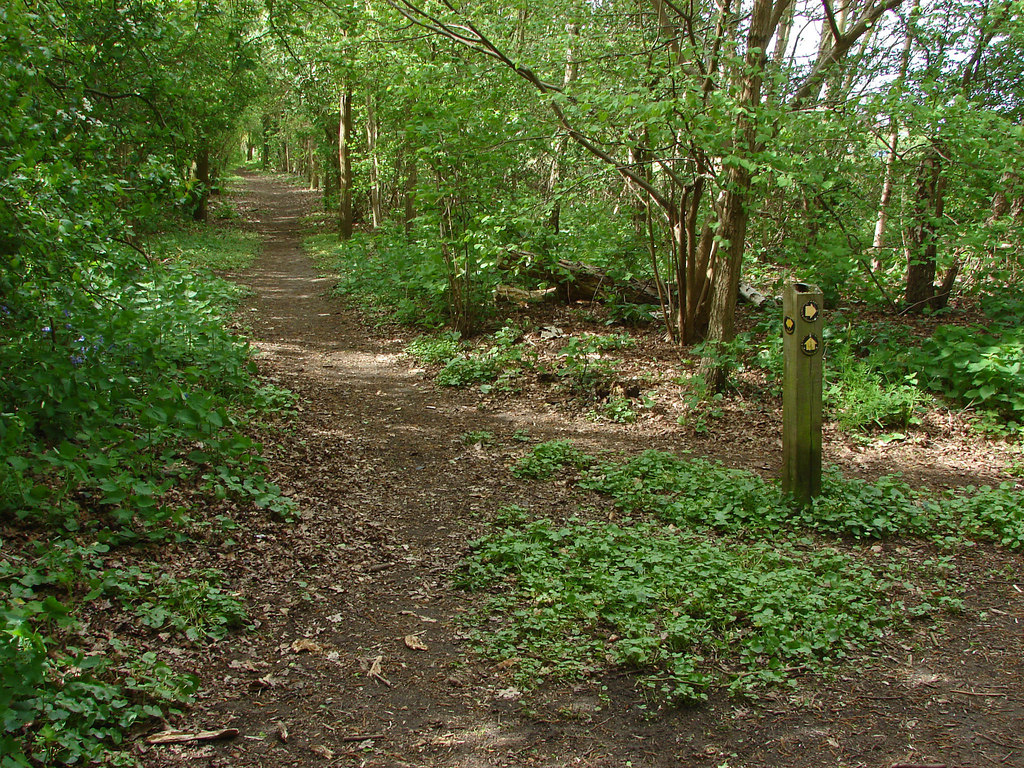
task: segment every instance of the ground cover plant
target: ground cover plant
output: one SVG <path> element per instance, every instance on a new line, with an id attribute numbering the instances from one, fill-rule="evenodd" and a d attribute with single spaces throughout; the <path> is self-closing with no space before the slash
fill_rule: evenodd
<path id="1" fill-rule="evenodd" d="M 635 669 L 656 700 L 674 702 L 704 699 L 717 687 L 752 696 L 765 687 L 789 683 L 802 672 L 832 672 L 839 660 L 908 622 L 962 609 L 951 554 L 971 540 L 995 542 L 1015 552 L 1024 549 L 1024 496 L 1011 485 L 938 494 L 916 491 L 895 477 L 868 482 L 827 473 L 823 494 L 807 509 L 784 500 L 777 483 L 709 461 L 650 450 L 621 462 L 588 456 L 567 440 L 537 444 L 511 467 L 514 477 L 545 480 L 568 468 L 581 488 L 597 491 L 611 501 L 620 514 L 615 521 L 535 519 L 521 506 L 500 509 L 489 532 L 475 543 L 458 579 L 461 587 L 486 594 L 487 605 L 480 614 L 506 617 L 500 624 L 475 619 L 470 635 L 481 653 L 513 666 L 518 684 L 531 688 L 550 678 L 600 677 L 609 665 Z M 937 551 L 914 564 L 899 557 L 882 559 L 858 541 L 927 540 Z"/>
<path id="2" fill-rule="evenodd" d="M 258 254 L 260 237 L 255 233 L 221 226 L 199 224 L 188 227 L 177 227 L 152 239 L 152 246 L 155 256 L 184 262 L 200 269 L 221 271 L 238 270 L 250 266 Z"/>
<path id="3" fill-rule="evenodd" d="M 470 633 L 479 650 L 490 658 L 512 664 L 518 684 L 532 688 L 548 678 L 599 677 L 609 665 L 636 670 L 657 701 L 682 703 L 705 699 L 711 689 L 724 686 L 736 692 L 753 693 L 767 685 L 783 683 L 799 672 L 827 670 L 852 650 L 863 647 L 898 619 L 899 611 L 880 597 L 892 578 L 834 550 L 786 542 L 755 542 L 734 537 L 710 538 L 694 531 L 647 522 L 601 523 L 579 521 L 526 520 L 523 512 L 505 509 L 495 531 L 477 543 L 458 583 L 486 595 L 485 613 L 505 617 L 495 629 L 483 621 Z"/>
<path id="4" fill-rule="evenodd" d="M 406 352 L 424 364 L 439 366 L 434 380 L 439 386 L 460 387 L 475 385 L 485 394 L 495 390 L 509 392 L 514 390 L 518 379 L 536 367 L 537 353 L 521 344 L 522 330 L 513 324 L 508 324 L 487 338 L 484 342 L 472 346 L 460 343 L 460 334 L 450 332 L 432 336 L 419 336 L 406 346 Z"/>
<path id="5" fill-rule="evenodd" d="M 226 332 L 223 320 L 239 290 L 191 267 L 188 259 L 156 266 L 125 257 L 118 262 L 79 268 L 90 292 L 54 291 L 43 282 L 25 283 L 4 304 L 0 361 L 6 372 L 0 387 L 0 462 L 4 469 L 0 492 L 0 512 L 5 518 L 0 573 L 4 594 L 0 655 L 5 765 L 51 765 L 130 760 L 118 754 L 125 737 L 138 725 L 172 713 L 189 701 L 196 681 L 170 671 L 158 654 L 125 646 L 102 652 L 89 651 L 97 642 L 84 617 L 111 603 L 141 632 L 168 632 L 194 643 L 216 642 L 245 623 L 245 611 L 216 570 L 177 573 L 147 559 L 142 544 L 186 538 L 203 519 L 202 504 L 225 496 L 287 516 L 292 506 L 263 475 L 261 447 L 248 430 L 252 418 L 289 407 L 288 393 L 256 383 L 249 345 Z M 200 249 L 218 266 L 238 263 L 237 241 L 253 246 L 251 237 L 204 240 Z M 178 249 L 194 235 L 168 235 Z M 134 560 L 128 568 L 107 564 Z M 229 251 L 218 260 L 218 244 Z"/>

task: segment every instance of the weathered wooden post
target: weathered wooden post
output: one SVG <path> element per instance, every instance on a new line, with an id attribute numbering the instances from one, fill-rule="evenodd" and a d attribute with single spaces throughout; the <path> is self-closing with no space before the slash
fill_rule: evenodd
<path id="1" fill-rule="evenodd" d="M 823 344 L 822 325 L 822 291 L 815 285 L 796 282 L 786 286 L 783 299 L 784 325 L 783 438 L 783 491 L 805 506 L 821 491 Z"/>

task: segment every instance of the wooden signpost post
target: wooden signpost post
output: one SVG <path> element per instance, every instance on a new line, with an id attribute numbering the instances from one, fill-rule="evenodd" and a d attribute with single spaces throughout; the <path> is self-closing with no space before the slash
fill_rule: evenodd
<path id="1" fill-rule="evenodd" d="M 805 506 L 821 491 L 823 346 L 822 293 L 818 286 L 796 282 L 786 286 L 783 298 L 784 325 L 783 436 L 783 491 Z"/>

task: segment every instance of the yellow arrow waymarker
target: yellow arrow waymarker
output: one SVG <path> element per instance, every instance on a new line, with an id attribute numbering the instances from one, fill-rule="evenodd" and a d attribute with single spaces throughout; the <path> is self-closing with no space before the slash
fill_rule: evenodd
<path id="1" fill-rule="evenodd" d="M 819 341 L 813 334 L 806 337 L 801 343 L 803 352 L 807 355 L 814 355 L 817 351 L 820 345 Z"/>

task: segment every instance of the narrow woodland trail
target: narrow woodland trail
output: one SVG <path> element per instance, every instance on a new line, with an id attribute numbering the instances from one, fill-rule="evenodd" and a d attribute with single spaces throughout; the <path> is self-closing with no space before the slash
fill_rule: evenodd
<path id="1" fill-rule="evenodd" d="M 563 514 L 581 501 L 566 484 L 532 484 L 510 477 L 507 464 L 523 450 L 510 436 L 519 429 L 540 440 L 568 435 L 586 442 L 608 438 L 597 429 L 572 432 L 544 411 L 483 411 L 463 392 L 439 390 L 400 353 L 405 342 L 374 339 L 339 301 L 327 296 L 333 281 L 318 274 L 300 250 L 301 218 L 312 203 L 308 193 L 266 178 L 248 177 L 245 196 L 253 202 L 265 247 L 257 265 L 236 278 L 255 290 L 241 308 L 266 376 L 302 397 L 301 411 L 286 429 L 266 439 L 271 476 L 297 503 L 301 518 L 291 525 L 264 514 L 231 534 L 216 564 L 239 585 L 258 627 L 210 650 L 199 671 L 204 687 L 198 703 L 173 725 L 192 729 L 239 728 L 237 739 L 214 744 L 153 748 L 142 755 L 145 766 L 273 767 L 284 766 L 431 766 L 455 768 L 514 766 L 696 766 L 765 767 L 886 766 L 924 754 L 948 756 L 950 766 L 998 764 L 1014 745 L 1024 723 L 1005 696 L 947 698 L 935 704 L 935 687 L 995 689 L 1020 677 L 1021 642 L 984 650 L 985 658 L 963 654 L 992 641 L 978 627 L 966 627 L 953 648 L 932 647 L 930 657 L 907 660 L 908 649 L 892 649 L 894 667 L 837 679 L 791 698 L 784 693 L 753 704 L 721 698 L 701 707 L 644 717 L 630 675 L 616 673 L 598 684 L 552 688 L 525 699 L 513 687 L 506 670 L 475 660 L 460 642 L 460 617 L 479 597 L 454 590 L 450 579 L 463 553 L 494 510 L 507 503 L 526 503 L 538 514 Z M 494 447 L 467 446 L 461 436 L 481 429 L 495 434 Z M 991 744 L 974 738 L 987 731 Z"/>

